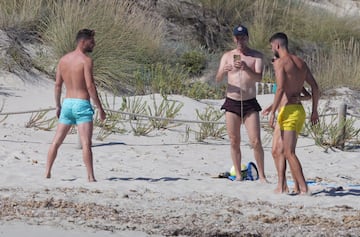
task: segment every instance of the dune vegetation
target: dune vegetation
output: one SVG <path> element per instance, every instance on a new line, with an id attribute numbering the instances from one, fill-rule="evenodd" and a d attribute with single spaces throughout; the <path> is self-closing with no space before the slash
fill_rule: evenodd
<path id="1" fill-rule="evenodd" d="M 265 54 L 265 65 L 264 82 L 275 82 L 270 61 L 272 57 L 268 40 L 273 33 L 280 31 L 286 32 L 290 39 L 290 50 L 304 58 L 310 67 L 323 92 L 329 89 L 344 87 L 360 90 L 360 32 L 358 28 L 360 17 L 341 17 L 322 9 L 312 7 L 306 1 L 284 0 L 191 0 L 162 2 L 167 5 L 159 9 L 151 5 L 151 1 L 113 0 L 100 1 L 78 0 L 1 0 L 0 5 L 0 41 L 4 32 L 11 42 L 4 47 L 0 43 L 0 70 L 16 73 L 22 70 L 29 72 L 35 69 L 54 78 L 56 63 L 61 56 L 75 47 L 75 35 L 80 28 L 90 28 L 96 30 L 96 47 L 91 56 L 94 61 L 94 73 L 96 82 L 105 92 L 102 98 L 108 113 L 108 120 L 103 124 L 96 120 L 95 125 L 101 129 L 96 138 L 102 140 L 111 134 L 124 132 L 123 121 L 129 121 L 134 135 L 145 135 L 155 129 L 165 128 L 183 106 L 167 99 L 168 94 L 180 94 L 196 99 L 210 98 L 219 99 L 224 97 L 224 83 L 214 84 L 214 78 L 222 52 L 233 47 L 231 32 L 234 25 L 241 23 L 249 28 L 251 46 Z M 346 142 L 353 141 L 358 145 L 360 130 L 354 127 L 354 119 L 339 127 L 334 120 L 329 124 L 321 123 L 317 131 L 307 125 L 306 134 L 312 136 L 317 144 L 327 148 L 337 146 L 338 130 L 346 126 Z M 217 110 L 209 108 L 202 112 L 196 110 L 198 119 L 203 122 L 197 131 L 186 127 L 185 141 L 193 131 L 199 142 L 209 137 L 222 137 L 225 133 L 225 127 L 216 123 L 224 115 Z M 26 126 L 49 130 L 54 127 L 55 117 L 49 120 L 45 118 L 46 112 L 33 115 Z M 137 100 L 126 100 L 126 95 L 144 95 L 160 93 L 163 99 L 161 103 L 149 105 Z M 123 96 L 122 108 L 112 108 L 107 95 Z M 122 112 L 141 114 L 151 119 L 140 120 L 122 117 Z M 190 30 L 188 25 L 195 25 L 198 35 L 186 35 L 195 32 Z M 29 44 L 34 46 L 36 53 L 29 54 L 28 49 Z M 175 33 L 180 34 L 186 32 L 185 37 L 173 37 Z M 158 121 L 157 116 L 166 118 Z"/>
<path id="2" fill-rule="evenodd" d="M 329 12 L 311 6 L 304 1 L 286 0 L 187 0 L 198 12 L 210 12 L 207 16 L 217 23 L 208 27 L 207 32 L 217 43 L 210 47 L 195 41 L 170 41 L 166 29 L 167 19 L 163 18 L 147 5 L 145 1 L 118 0 L 96 1 L 44 0 L 1 0 L 0 5 L 0 30 L 16 36 L 17 39 L 31 39 L 51 49 L 31 59 L 31 65 L 53 76 L 55 70 L 56 60 L 64 54 L 74 48 L 74 36 L 81 27 L 95 29 L 97 45 L 92 55 L 95 65 L 94 74 L 98 85 L 115 93 L 126 94 L 145 94 L 157 92 L 164 94 L 181 94 L 198 99 L 207 97 L 214 98 L 223 98 L 223 85 L 214 85 L 213 80 L 221 54 L 232 46 L 231 28 L 240 22 L 249 27 L 251 47 L 264 52 L 266 61 L 265 80 L 274 81 L 270 61 L 271 56 L 268 39 L 274 32 L 281 31 L 286 32 L 291 40 L 291 51 L 304 57 L 311 68 L 322 90 L 345 86 L 354 89 L 360 89 L 360 32 L 358 28 L 360 17 L 341 17 Z M 170 1 L 167 7 L 173 12 L 173 24 L 181 25 L 183 11 L 175 1 Z M 13 53 L 14 61 L 18 62 L 22 57 L 21 53 Z M 228 29 L 229 34 L 218 33 L 220 27 Z M 9 68 L 0 63 L 2 69 Z"/>

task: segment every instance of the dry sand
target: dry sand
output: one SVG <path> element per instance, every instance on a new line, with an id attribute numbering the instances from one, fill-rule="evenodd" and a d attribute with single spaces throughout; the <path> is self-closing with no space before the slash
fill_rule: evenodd
<path id="1" fill-rule="evenodd" d="M 109 135 L 104 141 L 93 140 L 94 165 L 97 183 L 88 183 L 80 151 L 77 147 L 77 134 L 69 134 L 59 152 L 53 168 L 53 179 L 44 179 L 46 155 L 55 132 L 25 128 L 31 114 L 10 115 L 0 126 L 0 236 L 125 236 L 360 236 L 360 157 L 358 148 L 351 151 L 327 150 L 316 146 L 311 138 L 299 137 L 297 153 L 302 163 L 306 179 L 316 181 L 310 188 L 313 196 L 294 196 L 272 193 L 276 186 L 276 173 L 271 154 L 270 134 L 262 130 L 265 155 L 266 174 L 271 184 L 262 184 L 257 181 L 234 182 L 226 179 L 213 179 L 214 175 L 230 169 L 231 165 L 229 139 L 209 139 L 200 143 L 192 137 L 185 143 L 185 125 L 153 132 L 146 136 L 134 136 L 130 133 Z M 5 105 L 2 112 L 22 111 L 54 107 L 53 82 L 41 79 L 26 83 L 12 74 L 0 72 L 0 101 L 5 98 Z M 178 115 L 178 119 L 197 119 L 195 109 L 204 110 L 210 103 L 218 109 L 223 101 L 197 101 L 181 96 L 170 96 L 169 98 L 183 102 L 184 106 Z M 244 141 L 241 146 L 243 154 L 243 163 L 254 161 L 245 130 L 241 130 Z M 272 101 L 273 95 L 258 96 L 259 103 L 264 107 Z M 341 99 L 333 103 L 334 109 Z M 192 123 L 194 130 L 198 125 Z M 47 116 L 54 115 L 52 110 Z M 289 171 L 286 176 L 291 179 Z"/>

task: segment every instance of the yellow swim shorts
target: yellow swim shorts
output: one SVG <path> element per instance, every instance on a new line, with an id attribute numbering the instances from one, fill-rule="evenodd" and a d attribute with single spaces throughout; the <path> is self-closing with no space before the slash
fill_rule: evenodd
<path id="1" fill-rule="evenodd" d="M 277 118 L 279 123 L 281 131 L 294 131 L 298 134 L 300 133 L 302 128 L 305 121 L 306 115 L 305 111 L 302 105 L 300 104 L 290 104 L 292 105 L 287 105 L 281 108 Z"/>

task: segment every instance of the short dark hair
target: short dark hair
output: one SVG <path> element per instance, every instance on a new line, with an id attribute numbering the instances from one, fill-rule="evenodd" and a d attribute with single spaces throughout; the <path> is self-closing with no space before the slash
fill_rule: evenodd
<path id="1" fill-rule="evenodd" d="M 90 39 L 94 37 L 95 36 L 95 32 L 94 30 L 86 29 L 82 29 L 80 30 L 79 30 L 76 36 L 76 42 L 79 42 L 79 40 L 84 39 Z"/>
<path id="2" fill-rule="evenodd" d="M 277 32 L 279 33 L 276 33 L 270 37 L 269 41 L 270 43 L 276 40 L 278 40 L 281 46 L 286 47 L 288 47 L 288 38 L 286 34 L 282 32 Z"/>

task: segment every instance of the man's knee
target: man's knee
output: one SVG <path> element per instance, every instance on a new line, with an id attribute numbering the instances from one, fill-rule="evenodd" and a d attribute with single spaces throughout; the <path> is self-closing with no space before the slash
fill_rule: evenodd
<path id="1" fill-rule="evenodd" d="M 281 154 L 281 150 L 280 149 L 275 147 L 275 148 L 272 149 L 272 156 L 275 158 L 279 157 Z"/>
<path id="2" fill-rule="evenodd" d="M 81 139 L 81 144 L 83 148 L 88 148 L 86 149 L 91 148 L 92 144 L 92 143 L 91 139 L 86 139 L 88 138 L 84 139 Z"/>
<path id="3" fill-rule="evenodd" d="M 262 144 L 260 139 L 253 139 L 251 143 L 251 144 L 253 148 L 253 149 L 257 150 L 262 149 Z"/>
<path id="4" fill-rule="evenodd" d="M 57 149 L 61 146 L 62 142 L 58 141 L 53 141 L 52 144 L 53 148 Z"/>
<path id="5" fill-rule="evenodd" d="M 240 137 L 233 135 L 229 135 L 230 145 L 233 147 L 239 147 L 240 143 Z"/>
<path id="6" fill-rule="evenodd" d="M 295 157 L 295 151 L 294 151 L 290 149 L 285 149 L 284 152 L 284 154 L 287 159 L 291 159 L 291 158 Z"/>

